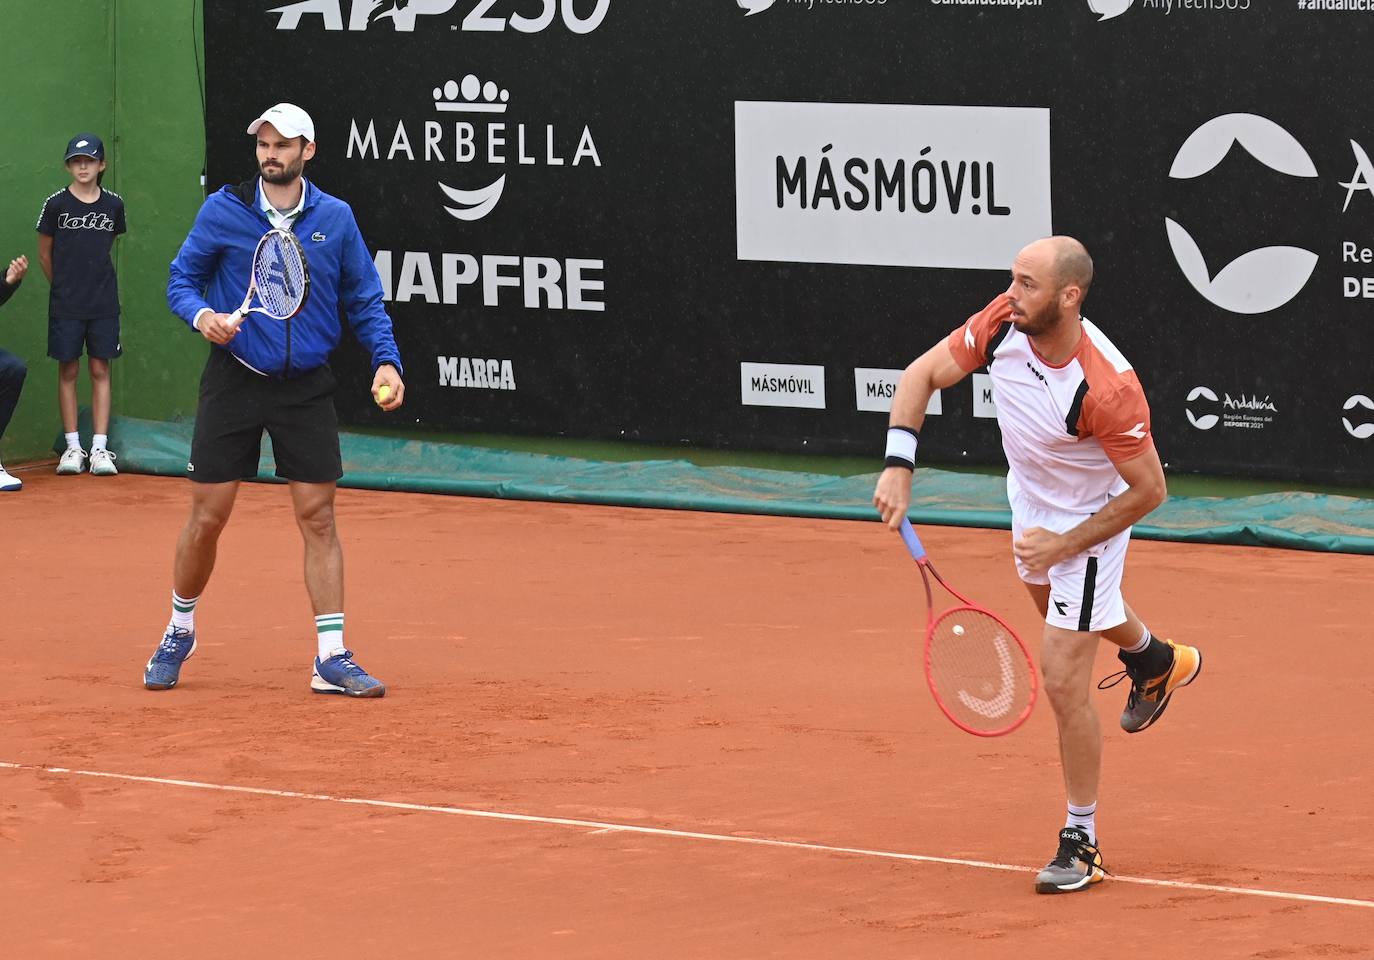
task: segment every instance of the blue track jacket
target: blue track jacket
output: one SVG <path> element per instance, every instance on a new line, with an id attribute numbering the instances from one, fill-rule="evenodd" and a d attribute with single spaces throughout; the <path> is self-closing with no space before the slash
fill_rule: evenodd
<path id="1" fill-rule="evenodd" d="M 349 205 L 304 181 L 304 206 L 291 228 L 304 248 L 310 276 L 310 290 L 302 311 L 289 321 L 278 321 L 256 313 L 247 315 L 238 334 L 225 349 L 259 372 L 276 377 L 294 377 L 324 365 L 341 339 L 340 307 L 361 344 L 370 352 L 373 370 L 388 363 L 403 371 L 390 319 L 383 304 L 380 280 Z M 190 326 L 203 308 L 227 314 L 240 306 L 249 286 L 253 253 L 259 240 L 272 226 L 258 205 L 257 178 L 235 186 L 226 186 L 207 198 L 170 268 L 167 296 L 170 309 Z"/>

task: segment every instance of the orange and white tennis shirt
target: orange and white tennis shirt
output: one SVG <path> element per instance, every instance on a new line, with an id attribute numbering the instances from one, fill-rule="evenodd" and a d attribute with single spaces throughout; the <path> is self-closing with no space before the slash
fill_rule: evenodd
<path id="1" fill-rule="evenodd" d="M 1092 514 L 1128 487 L 1113 465 L 1131 460 L 1153 448 L 1148 405 L 1141 385 L 1129 362 L 1094 324 L 1081 318 L 1083 333 L 1073 355 L 1057 367 L 1038 356 L 1028 337 L 1013 327 L 1009 300 L 1004 293 L 950 334 L 947 343 L 956 362 L 968 373 L 987 365 L 993 388 L 998 421 L 1009 466 L 1009 488 L 1046 508 L 1073 514 Z"/>

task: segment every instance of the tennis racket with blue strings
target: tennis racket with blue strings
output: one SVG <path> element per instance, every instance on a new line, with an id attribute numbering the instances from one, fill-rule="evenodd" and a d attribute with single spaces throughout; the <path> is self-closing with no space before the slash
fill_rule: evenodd
<path id="1" fill-rule="evenodd" d="M 310 282 L 308 266 L 302 246 L 294 234 L 287 230 L 273 229 L 262 236 L 254 252 L 248 290 L 241 306 L 233 312 L 228 322 L 235 330 L 248 313 L 258 313 L 280 321 L 286 321 L 298 314 L 303 307 L 309 292 Z"/>

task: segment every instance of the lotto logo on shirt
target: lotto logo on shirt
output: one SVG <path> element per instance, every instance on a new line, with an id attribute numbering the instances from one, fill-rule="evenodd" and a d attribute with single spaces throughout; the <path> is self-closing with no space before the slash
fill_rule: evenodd
<path id="1" fill-rule="evenodd" d="M 78 216 L 63 213 L 58 215 L 56 222 L 59 229 L 68 229 L 73 230 L 84 229 L 114 232 L 116 225 L 114 219 L 107 214 L 91 212 Z"/>

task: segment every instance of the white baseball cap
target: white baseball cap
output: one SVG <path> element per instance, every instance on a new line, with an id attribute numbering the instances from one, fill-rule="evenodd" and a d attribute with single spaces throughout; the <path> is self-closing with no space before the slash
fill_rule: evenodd
<path id="1" fill-rule="evenodd" d="M 264 123 L 270 123 L 282 134 L 289 138 L 304 136 L 309 143 L 315 141 L 315 131 L 313 122 L 308 114 L 298 106 L 288 103 L 279 103 L 267 109 L 247 127 L 247 134 L 254 135 Z"/>

